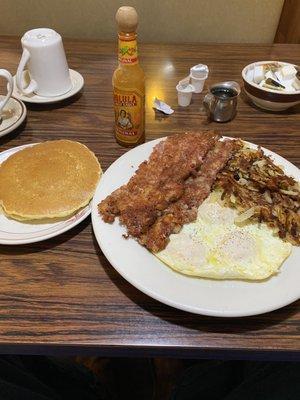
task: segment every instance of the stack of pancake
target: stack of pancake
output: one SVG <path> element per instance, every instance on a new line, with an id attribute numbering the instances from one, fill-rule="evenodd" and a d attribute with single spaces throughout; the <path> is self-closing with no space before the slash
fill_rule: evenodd
<path id="1" fill-rule="evenodd" d="M 84 145 L 75 141 L 63 140 L 56 140 L 42 143 L 29 147 L 15 153 L 0 165 L 0 203 L 6 215 L 17 220 L 38 220 L 60 218 L 64 218 L 73 214 L 81 208 L 87 205 L 93 196 L 98 182 L 102 173 L 100 165 L 95 155 Z"/>

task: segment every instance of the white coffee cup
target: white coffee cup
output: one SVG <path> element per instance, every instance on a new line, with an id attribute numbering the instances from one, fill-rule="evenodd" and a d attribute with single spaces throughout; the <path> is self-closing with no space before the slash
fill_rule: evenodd
<path id="1" fill-rule="evenodd" d="M 8 71 L 4 69 L 0 69 L 0 77 L 1 77 L 7 80 L 7 93 L 4 99 L 0 101 L 0 117 L 1 117 L 3 109 L 9 100 L 12 94 L 13 90 L 13 79 L 12 75 Z"/>
<path id="2" fill-rule="evenodd" d="M 46 28 L 39 28 L 28 31 L 24 34 L 21 40 L 23 52 L 17 71 L 16 78 L 16 84 L 18 88 L 25 96 L 33 93 L 46 97 L 50 97 L 62 95 L 70 90 L 72 85 L 68 66 L 61 36 L 54 30 Z M 27 87 L 25 87 L 25 82 L 23 78 L 23 73 L 25 69 L 26 65 L 30 76 L 30 81 Z"/>

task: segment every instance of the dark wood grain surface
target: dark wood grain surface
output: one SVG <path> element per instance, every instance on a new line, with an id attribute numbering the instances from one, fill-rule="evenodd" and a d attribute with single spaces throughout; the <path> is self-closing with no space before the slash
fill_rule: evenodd
<path id="1" fill-rule="evenodd" d="M 160 355 L 194 357 L 251 358 L 299 358 L 300 344 L 299 334 L 300 326 L 299 301 L 275 312 L 259 316 L 234 319 L 211 318 L 189 314 L 163 305 L 140 292 L 124 280 L 108 263 L 98 246 L 89 219 L 72 230 L 56 238 L 36 244 L 14 247 L 0 246 L 0 352 L 43 354 L 54 353 L 83 353 L 113 355 Z M 300 106 L 278 114 L 264 112 L 254 107 L 241 94 L 238 104 L 238 113 L 234 121 L 224 124 L 208 123 L 202 107 L 203 94 L 195 95 L 189 108 L 178 108 L 175 87 L 178 80 L 186 76 L 191 66 L 201 62 L 209 65 L 210 73 L 207 84 L 224 80 L 235 80 L 241 83 L 241 70 L 247 64 L 257 60 L 282 60 L 300 64 L 300 45 L 221 45 L 150 45 L 140 45 L 140 55 L 147 79 L 146 136 L 148 140 L 186 130 L 213 127 L 230 136 L 237 136 L 267 147 L 300 166 Z M 84 75 L 85 85 L 82 93 L 63 103 L 51 105 L 28 105 L 28 120 L 15 132 L 0 139 L 0 151 L 19 145 L 61 138 L 78 140 L 89 146 L 99 158 L 104 170 L 127 150 L 116 144 L 113 135 L 113 118 L 111 76 L 116 65 L 116 48 L 114 44 L 65 40 L 65 46 L 70 67 Z M 19 42 L 16 38 L 0 37 L 0 67 L 15 73 L 21 51 Z M 168 117 L 154 112 L 151 105 L 155 95 L 175 108 L 175 113 Z"/>
<path id="2" fill-rule="evenodd" d="M 300 13 L 300 2 L 296 0 L 285 0 L 283 5 L 274 40 L 274 43 L 300 43 L 300 27 L 299 23 Z"/>

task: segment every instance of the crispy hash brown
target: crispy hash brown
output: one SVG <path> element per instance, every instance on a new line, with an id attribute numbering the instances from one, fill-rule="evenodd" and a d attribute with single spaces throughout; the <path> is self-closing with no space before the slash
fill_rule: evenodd
<path id="1" fill-rule="evenodd" d="M 286 176 L 281 168 L 273 163 L 270 157 L 266 156 L 260 147 L 258 150 L 246 148 L 244 145 L 227 164 L 225 168 L 220 172 L 215 183 L 215 187 L 223 191 L 222 198 L 227 206 L 235 207 L 242 212 L 240 222 L 249 218 L 254 221 L 265 222 L 278 232 L 279 237 L 295 245 L 300 245 L 300 185 L 292 177 Z"/>

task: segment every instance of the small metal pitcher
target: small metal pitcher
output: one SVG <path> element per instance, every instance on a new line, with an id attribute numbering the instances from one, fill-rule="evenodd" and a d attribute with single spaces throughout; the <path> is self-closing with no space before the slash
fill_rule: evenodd
<path id="1" fill-rule="evenodd" d="M 236 114 L 237 98 L 241 91 L 239 84 L 233 81 L 227 81 L 214 84 L 209 88 L 209 92 L 204 98 L 203 103 L 207 111 L 208 117 L 212 120 L 218 122 L 226 122 L 232 120 Z"/>

